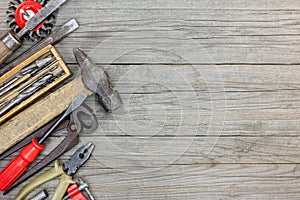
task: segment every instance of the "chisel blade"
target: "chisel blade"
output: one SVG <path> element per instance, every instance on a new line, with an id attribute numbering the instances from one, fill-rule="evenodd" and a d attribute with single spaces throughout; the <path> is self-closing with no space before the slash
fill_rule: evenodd
<path id="1" fill-rule="evenodd" d="M 28 20 L 25 26 L 17 35 L 20 38 L 25 35 L 28 31 L 32 30 L 35 28 L 42 22 L 50 15 L 55 11 L 63 4 L 68 0 L 52 0 L 48 3 L 47 3 L 45 7 L 41 9 L 41 10 Z"/>
<path id="2" fill-rule="evenodd" d="M 71 19 L 61 27 L 54 31 L 48 36 L 43 40 L 39 42 L 29 49 L 17 58 L 2 68 L 0 70 L 0 77 L 7 72 L 23 62 L 28 58 L 37 52 L 50 44 L 53 45 L 57 44 L 60 41 L 66 37 L 80 26 L 78 24 L 75 19 Z"/>
<path id="3" fill-rule="evenodd" d="M 49 36 L 53 38 L 53 43 L 57 43 L 59 41 L 64 38 L 75 30 L 79 27 L 79 25 L 75 19 L 72 19 L 70 20 L 62 26 L 59 30 L 54 33 L 56 34 L 52 34 Z"/>

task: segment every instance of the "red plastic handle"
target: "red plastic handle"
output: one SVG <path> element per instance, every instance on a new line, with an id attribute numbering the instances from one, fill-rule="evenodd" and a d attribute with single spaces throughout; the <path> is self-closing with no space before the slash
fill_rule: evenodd
<path id="1" fill-rule="evenodd" d="M 38 143 L 37 139 L 33 139 L 31 143 L 27 146 L 23 148 L 18 156 L 12 160 L 10 162 L 0 173 L 0 190 L 3 191 L 8 189 L 24 172 L 27 168 L 29 164 L 35 161 L 41 151 L 44 149 L 44 145 Z"/>
<path id="2" fill-rule="evenodd" d="M 72 200 L 88 200 L 79 189 L 77 184 L 74 184 L 70 186 L 67 191 L 69 196 Z"/>

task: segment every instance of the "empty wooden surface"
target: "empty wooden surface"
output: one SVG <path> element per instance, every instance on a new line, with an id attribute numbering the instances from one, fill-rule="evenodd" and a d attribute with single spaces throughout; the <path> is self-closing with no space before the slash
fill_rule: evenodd
<path id="1" fill-rule="evenodd" d="M 76 18 L 81 26 L 78 30 L 60 43 L 56 47 L 68 65 L 76 72 L 77 67 L 71 50 L 76 46 L 86 51 L 97 64 L 105 66 L 113 84 L 120 93 L 124 103 L 123 107 L 110 114 L 103 112 L 92 97 L 87 101 L 99 118 L 99 129 L 91 135 L 81 133 L 81 145 L 91 140 L 95 143 L 96 149 L 91 158 L 76 176 L 82 176 L 90 185 L 90 189 L 97 199 L 300 199 L 300 193 L 300 140 L 299 136 L 300 100 L 300 2 L 295 0 L 264 0 L 260 1 L 232 0 L 201 1 L 191 0 L 150 0 L 138 1 L 70 0 L 59 11 L 56 26 L 60 26 L 70 18 Z M 65 131 L 56 134 L 48 140 L 45 155 L 64 137 Z M 0 1 L 1 32 L 8 29 L 5 23 L 5 12 L 8 1 Z M 54 180 L 35 191 L 47 188 L 52 193 L 58 180 Z M 12 199 L 20 187 L 6 196 L 1 199 Z M 65 161 L 75 151 L 73 150 L 60 158 Z M 23 48 L 19 50 L 15 56 L 29 47 L 30 43 L 26 42 Z M 9 159 L 0 164 L 2 168 Z"/>

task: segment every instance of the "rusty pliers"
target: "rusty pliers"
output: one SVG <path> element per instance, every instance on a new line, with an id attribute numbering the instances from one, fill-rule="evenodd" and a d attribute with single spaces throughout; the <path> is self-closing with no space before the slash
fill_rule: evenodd
<path id="1" fill-rule="evenodd" d="M 32 191 L 37 187 L 59 176 L 62 176 L 57 186 L 53 195 L 52 196 L 51 200 L 58 200 L 62 199 L 67 189 L 70 184 L 74 184 L 73 176 L 78 170 L 90 157 L 92 153 L 95 146 L 93 143 L 89 143 L 86 145 L 81 147 L 73 154 L 69 160 L 65 162 L 61 165 L 57 159 L 55 162 L 55 166 L 49 170 L 33 179 L 26 185 L 21 189 L 15 198 L 15 200 L 22 200 Z"/>
<path id="2" fill-rule="evenodd" d="M 67 136 L 61 142 L 58 146 L 54 149 L 38 163 L 30 169 L 25 172 L 11 187 L 4 192 L 5 195 L 14 188 L 41 170 L 49 164 L 71 149 L 78 144 L 79 140 L 79 133 L 85 133 L 89 134 L 94 132 L 98 128 L 98 123 L 96 117 L 93 113 L 89 107 L 83 104 L 78 108 L 70 115 L 70 119 L 63 121 L 61 125 L 55 130 L 60 130 L 66 128 L 68 132 Z M 31 142 L 32 138 L 38 138 L 42 137 L 47 130 L 57 121 L 57 118 L 39 130 L 16 145 L 11 149 L 1 155 L 0 160 L 8 156 Z M 81 119 L 89 117 L 88 121 Z"/>

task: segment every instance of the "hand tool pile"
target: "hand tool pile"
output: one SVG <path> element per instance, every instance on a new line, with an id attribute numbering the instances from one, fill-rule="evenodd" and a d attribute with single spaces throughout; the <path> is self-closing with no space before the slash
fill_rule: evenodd
<path id="1" fill-rule="evenodd" d="M 11 28 L 14 33 L 18 33 L 25 25 L 29 17 L 35 14 L 50 1 L 46 0 L 38 0 L 34 1 L 30 0 L 11 0 L 8 5 L 8 9 L 6 13 L 8 26 Z M 38 28 L 35 29 L 35 31 L 31 31 L 26 34 L 25 33 L 24 39 L 31 41 L 38 41 L 46 37 L 51 32 L 53 27 L 54 27 L 56 20 L 56 15 L 57 14 L 53 13 L 47 17 L 44 21 L 44 22 L 40 24 Z"/>
<path id="2" fill-rule="evenodd" d="M 121 106 L 122 102 L 118 92 L 112 88 L 108 76 L 103 68 L 95 66 L 85 53 L 78 48 L 74 48 L 74 55 L 79 65 L 81 74 L 73 78 L 71 72 L 54 46 L 56 44 L 79 27 L 75 19 L 69 21 L 61 27 L 51 32 L 46 23 L 54 22 L 56 14 L 52 14 L 67 0 L 14 0 L 9 3 L 9 9 L 7 13 L 9 20 L 9 26 L 13 29 L 1 37 L 0 46 L 0 64 L 4 63 L 21 45 L 21 39 L 25 38 L 39 41 L 11 62 L 0 67 L 0 161 L 4 162 L 5 158 L 20 150 L 19 155 L 10 161 L 0 172 L 0 189 L 5 195 L 22 183 L 31 179 L 19 192 L 15 198 L 17 200 L 25 199 L 34 189 L 55 178 L 61 176 L 54 193 L 50 195 L 52 200 L 75 200 L 95 200 L 87 185 L 81 178 L 76 179 L 72 177 L 90 157 L 95 145 L 90 143 L 77 149 L 70 159 L 62 164 L 57 159 L 79 143 L 79 134 L 92 134 L 98 127 L 97 119 L 93 112 L 84 102 L 88 96 L 95 94 L 98 102 L 106 112 L 110 112 Z M 47 144 L 47 139 L 51 134 L 64 129 L 68 132 L 63 140 L 38 162 L 34 163 Z M 43 190 L 30 199 L 38 200 L 47 198 L 49 193 Z M 54 162 L 54 167 L 38 176 L 33 176 Z"/>

